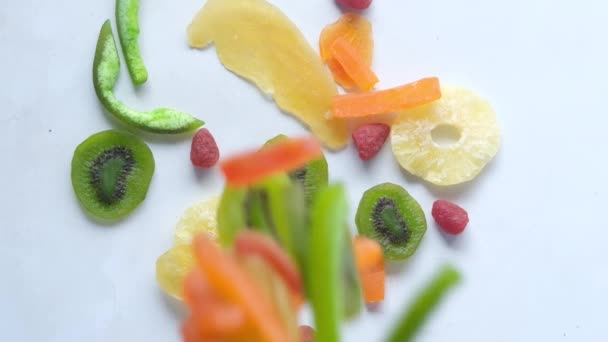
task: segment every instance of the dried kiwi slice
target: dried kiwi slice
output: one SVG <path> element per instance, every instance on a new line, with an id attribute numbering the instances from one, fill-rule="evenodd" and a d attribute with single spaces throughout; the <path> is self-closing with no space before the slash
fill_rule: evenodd
<path id="1" fill-rule="evenodd" d="M 320 188 L 328 185 L 328 164 L 324 156 L 321 158 L 310 162 L 303 167 L 289 173 L 290 178 L 299 182 L 303 187 L 306 198 L 306 203 L 310 204 L 314 195 Z M 264 146 L 267 146 L 289 138 L 285 135 L 281 134 L 266 142 Z"/>
<path id="2" fill-rule="evenodd" d="M 141 139 L 131 134 L 115 130 L 109 130 L 92 135 L 77 147 L 72 160 L 71 179 L 76 196 L 84 208 L 91 216 L 104 221 L 116 221 L 128 215 L 145 199 L 155 167 L 154 159 L 151 150 Z"/>
<path id="3" fill-rule="evenodd" d="M 390 183 L 384 183 L 371 188 L 365 192 L 357 210 L 356 221 L 357 227 L 360 234 L 376 240 L 382 245 L 386 259 L 395 260 L 405 259 L 414 254 L 426 231 L 427 225 L 425 215 L 417 201 L 411 197 L 407 191 L 400 186 Z"/>

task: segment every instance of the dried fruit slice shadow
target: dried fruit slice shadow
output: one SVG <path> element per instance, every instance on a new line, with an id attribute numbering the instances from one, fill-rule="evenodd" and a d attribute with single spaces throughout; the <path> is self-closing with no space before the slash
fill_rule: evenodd
<path id="1" fill-rule="evenodd" d="M 362 198 L 357 211 L 356 222 L 359 233 L 367 237 L 374 239 L 380 243 L 387 259 L 398 260 L 406 259 L 415 253 L 426 231 L 427 225 L 425 215 L 417 201 L 402 187 L 391 183 L 385 183 L 376 186 L 366 191 Z"/>
<path id="2" fill-rule="evenodd" d="M 131 134 L 115 130 L 110 130 L 92 135 L 77 147 L 72 160 L 71 180 L 76 195 L 85 210 L 94 218 L 105 221 L 116 221 L 128 215 L 145 199 L 155 168 L 154 158 L 148 146 L 139 138 Z"/>

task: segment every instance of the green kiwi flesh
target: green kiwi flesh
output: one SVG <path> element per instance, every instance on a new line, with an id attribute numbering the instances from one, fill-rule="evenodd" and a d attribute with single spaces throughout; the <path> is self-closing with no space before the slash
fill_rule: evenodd
<path id="1" fill-rule="evenodd" d="M 424 212 L 417 201 L 402 187 L 391 183 L 385 183 L 376 186 L 366 191 L 361 199 L 356 216 L 356 224 L 360 234 L 376 240 L 381 244 L 386 258 L 393 260 L 405 260 L 415 253 L 426 231 L 427 224 Z"/>
<path id="2" fill-rule="evenodd" d="M 146 197 L 155 168 L 155 163 L 151 150 L 141 139 L 129 133 L 113 130 L 109 130 L 92 135 L 77 147 L 72 160 L 71 177 L 73 188 L 78 199 L 85 211 L 93 217 L 102 221 L 117 221 L 125 217 L 135 210 Z"/>

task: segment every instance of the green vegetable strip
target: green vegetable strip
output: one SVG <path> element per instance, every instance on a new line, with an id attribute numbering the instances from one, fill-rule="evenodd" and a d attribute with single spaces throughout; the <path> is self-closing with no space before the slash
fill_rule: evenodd
<path id="1" fill-rule="evenodd" d="M 133 110 L 127 107 L 116 98 L 113 92 L 120 70 L 120 63 L 115 41 L 110 22 L 108 19 L 102 26 L 97 44 L 93 67 L 93 81 L 96 93 L 100 101 L 106 109 L 119 120 L 129 125 L 142 130 L 154 133 L 165 133 L 172 134 L 185 132 L 198 128 L 205 123 L 188 114 L 170 109 L 156 109 L 149 112 L 141 112 Z"/>
<path id="2" fill-rule="evenodd" d="M 342 286 L 342 276 L 341 272 L 344 237 L 345 220 L 347 211 L 346 201 L 343 187 L 338 185 L 332 185 L 319 190 L 313 200 L 311 212 L 311 222 L 310 261 L 307 281 L 315 318 L 315 326 L 317 330 L 315 341 L 320 342 L 335 342 L 340 341 L 340 324 L 342 320 L 344 308 L 344 295 L 341 290 Z"/>
<path id="3" fill-rule="evenodd" d="M 140 33 L 138 11 L 139 13 L 139 0 L 116 0 L 116 18 L 119 37 L 126 62 L 132 80 L 135 85 L 140 85 L 146 82 L 148 77 L 148 73 L 142 59 L 138 42 L 138 38 Z"/>
<path id="4" fill-rule="evenodd" d="M 244 205 L 247 195 L 247 189 L 237 189 L 226 187 L 221 197 L 218 208 L 217 214 L 219 242 L 224 246 L 230 246 L 232 245 L 237 234 L 243 229 L 245 229 L 247 224 L 245 214 Z"/>
<path id="5" fill-rule="evenodd" d="M 438 305 L 442 298 L 446 295 L 448 291 L 460 281 L 461 277 L 459 272 L 450 265 L 443 267 L 438 274 L 422 292 L 418 295 L 413 303 L 403 315 L 398 322 L 399 322 L 390 336 L 387 340 L 389 342 L 404 342 L 412 340 L 430 314 Z"/>

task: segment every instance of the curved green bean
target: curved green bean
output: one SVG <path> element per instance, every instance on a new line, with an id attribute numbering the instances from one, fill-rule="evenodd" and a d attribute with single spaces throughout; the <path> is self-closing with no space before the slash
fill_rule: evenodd
<path id="1" fill-rule="evenodd" d="M 389 342 L 407 342 L 413 339 L 429 315 L 438 305 L 441 300 L 451 288 L 455 286 L 461 279 L 460 273 L 454 268 L 448 265 L 443 267 L 440 271 L 424 290 L 418 294 L 413 303 L 402 315 L 392 333 L 387 340 Z"/>
<path id="2" fill-rule="evenodd" d="M 136 86 L 145 83 L 148 77 L 148 73 L 142 58 L 139 46 L 138 39 L 140 33 L 138 13 L 139 11 L 139 0 L 116 0 L 116 18 L 118 34 L 122 49 L 131 78 L 133 82 Z"/>
<path id="3" fill-rule="evenodd" d="M 164 133 L 171 134 L 180 133 L 192 130 L 201 126 L 205 123 L 188 114 L 171 109 L 162 108 L 146 112 L 142 112 L 131 109 L 126 106 L 116 98 L 113 91 L 120 72 L 120 62 L 114 37 L 112 31 L 111 25 L 108 19 L 102 27 L 98 39 L 93 66 L 93 81 L 96 93 L 99 99 L 105 108 L 118 119 L 127 124 L 145 131 L 156 133 Z"/>

